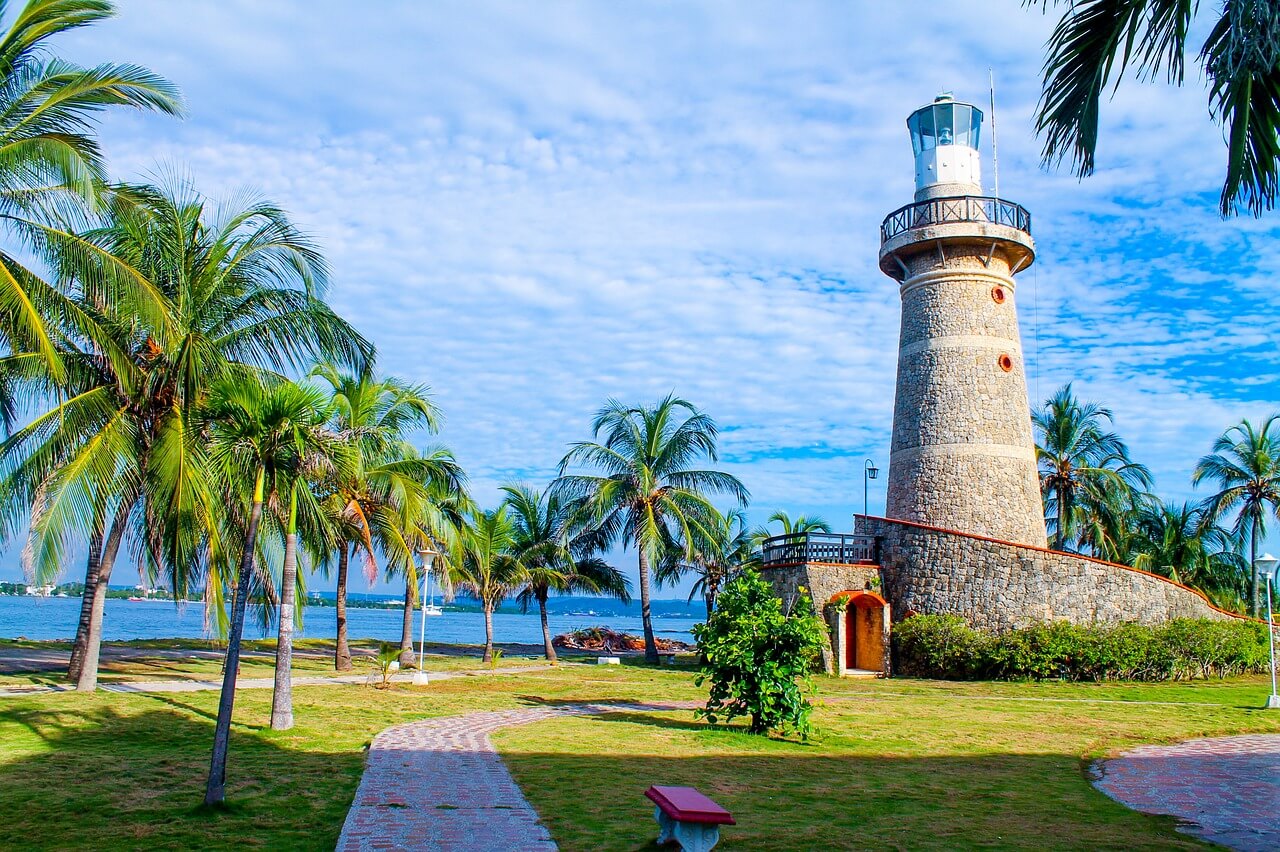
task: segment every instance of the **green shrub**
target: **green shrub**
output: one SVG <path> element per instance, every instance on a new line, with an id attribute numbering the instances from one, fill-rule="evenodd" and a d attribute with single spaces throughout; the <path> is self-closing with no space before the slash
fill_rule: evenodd
<path id="1" fill-rule="evenodd" d="M 803 595 L 790 614 L 782 612 L 782 603 L 769 584 L 754 571 L 744 570 L 726 585 L 717 602 L 716 610 L 706 623 L 692 628 L 702 663 L 695 683 L 711 682 L 709 701 L 697 714 L 713 723 L 741 716 L 750 716 L 749 731 L 759 734 L 791 729 L 807 737 L 812 707 L 803 695 L 813 687 L 809 678 L 826 640 L 825 626 L 814 613 L 812 603 Z"/>
<path id="2" fill-rule="evenodd" d="M 946 679 L 1058 679 L 1074 681 L 1189 679 L 1266 672 L 1269 660 L 1265 626 L 1254 622 L 1181 619 L 1157 627 L 1131 623 L 1109 626 L 1082 626 L 1064 622 L 1040 623 L 994 635 L 971 629 L 962 618 L 952 615 L 916 615 L 894 627 L 894 645 L 897 655 L 897 671 L 906 675 Z"/>
<path id="3" fill-rule="evenodd" d="M 989 637 L 971 628 L 962 617 L 953 615 L 916 615 L 901 622 L 893 628 L 893 639 L 897 653 L 897 670 L 913 676 L 943 679 L 966 679 L 981 676 L 977 668 L 985 653 L 984 646 L 990 642 Z"/>

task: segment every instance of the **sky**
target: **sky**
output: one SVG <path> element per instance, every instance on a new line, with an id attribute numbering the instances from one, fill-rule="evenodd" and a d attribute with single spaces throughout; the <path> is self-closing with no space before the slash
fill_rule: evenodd
<path id="1" fill-rule="evenodd" d="M 1031 209 L 1039 258 L 1016 282 L 1030 397 L 1041 401 L 1064 383 L 1114 410 L 1116 427 L 1168 499 L 1195 499 L 1190 471 L 1225 427 L 1280 411 L 1280 362 L 1274 329 L 1280 215 L 1223 220 L 1216 211 L 1226 152 L 1194 63 L 1183 88 L 1129 79 L 1104 107 L 1096 175 L 1083 180 L 1041 167 L 1033 122 L 1046 40 L 1055 18 L 1015 1 L 870 3 L 381 3 L 127 0 L 118 18 L 60 39 L 61 55 L 81 63 L 124 61 L 145 65 L 174 81 L 187 97 L 188 118 L 112 113 L 101 131 L 114 176 L 133 180 L 179 170 L 213 198 L 251 188 L 282 205 L 322 244 L 333 270 L 332 304 L 378 346 L 380 369 L 430 386 L 448 418 L 439 439 L 454 449 L 482 503 L 493 504 L 504 481 L 549 482 L 569 441 L 587 439 L 592 415 L 607 398 L 650 403 L 673 391 L 700 406 L 721 425 L 721 464 L 748 485 L 755 522 L 777 509 L 823 516 L 841 531 L 861 509 L 864 458 L 887 469 L 899 318 L 897 286 L 877 269 L 878 225 L 887 213 L 912 200 L 914 174 L 904 118 L 943 90 L 986 106 L 989 68 L 996 82 L 1001 195 Z M 883 511 L 883 474 L 870 490 L 870 512 Z M 992 175 L 989 131 L 982 151 L 988 191 Z M 0 578 L 20 574 L 10 552 Z"/>

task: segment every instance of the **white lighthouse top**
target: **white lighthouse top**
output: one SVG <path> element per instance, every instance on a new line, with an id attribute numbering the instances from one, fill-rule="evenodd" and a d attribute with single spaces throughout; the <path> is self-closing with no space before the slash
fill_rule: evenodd
<path id="1" fill-rule="evenodd" d="M 981 170 L 979 150 L 979 137 L 983 116 L 982 111 L 973 105 L 956 101 L 950 93 L 942 93 L 931 103 L 913 112 L 907 120 L 914 153 L 915 165 L 916 200 L 959 195 L 981 195 Z"/>

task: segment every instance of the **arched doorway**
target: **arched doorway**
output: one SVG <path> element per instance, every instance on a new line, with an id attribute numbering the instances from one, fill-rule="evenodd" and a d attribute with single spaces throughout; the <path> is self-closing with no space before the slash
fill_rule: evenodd
<path id="1" fill-rule="evenodd" d="M 847 671 L 855 670 L 881 672 L 885 670 L 885 635 L 887 624 L 887 602 L 878 594 L 868 591 L 848 593 L 844 615 L 843 669 Z"/>

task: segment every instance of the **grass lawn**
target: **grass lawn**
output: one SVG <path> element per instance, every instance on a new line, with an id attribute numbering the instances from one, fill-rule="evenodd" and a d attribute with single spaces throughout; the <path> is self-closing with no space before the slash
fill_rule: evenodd
<path id="1" fill-rule="evenodd" d="M 657 831 L 642 791 L 651 783 L 693 783 L 733 810 L 740 824 L 725 831 L 721 849 L 899 848 L 1160 848 L 1195 847 L 1196 842 L 1175 833 L 1171 822 L 1130 812 L 1091 789 L 1084 772 L 1088 759 L 1131 744 L 1246 731 L 1280 731 L 1280 715 L 1254 710 L 1265 690 L 1260 680 L 1183 685 L 954 684 L 904 680 L 822 682 L 816 737 L 808 743 L 768 740 L 696 722 L 690 713 L 622 713 L 596 718 L 561 719 L 500 731 L 494 738 L 523 788 L 565 850 L 648 848 Z M 687 670 L 569 665 L 498 677 L 471 677 L 382 691 L 360 686 L 295 688 L 297 728 L 280 734 L 267 730 L 270 690 L 245 690 L 238 696 L 225 812 L 200 810 L 217 692 L 141 695 L 63 693 L 0 699 L 0 802 L 8 803 L 0 827 L 0 848 L 213 848 L 332 849 L 363 768 L 363 749 L 380 729 L 412 719 L 557 701 L 688 699 L 702 697 Z"/>
<path id="2" fill-rule="evenodd" d="M 219 680 L 224 649 L 212 642 L 170 639 L 112 642 L 104 645 L 104 656 L 99 668 L 99 682 L 106 683 L 195 679 Z M 351 672 L 337 672 L 333 667 L 333 640 L 308 639 L 296 643 L 292 669 L 295 676 L 329 676 L 370 673 L 375 670 L 374 659 L 379 643 L 372 640 L 356 640 L 351 643 L 354 666 Z M 480 662 L 480 646 L 451 646 L 448 653 L 433 653 L 429 645 L 424 667 L 428 671 L 484 671 L 490 664 Z M 275 640 L 245 640 L 239 673 L 242 678 L 271 678 L 274 672 Z M 42 666 L 40 671 L 0 672 L 0 688 L 68 683 L 63 665 L 55 671 Z M 8 649 L 70 652 L 70 643 L 0 640 L 0 655 Z M 498 664 L 502 667 L 546 665 L 541 656 L 512 654 L 501 657 Z"/>
<path id="3" fill-rule="evenodd" d="M 740 729 L 710 728 L 685 712 L 566 718 L 497 732 L 493 738 L 521 786 L 564 850 L 641 849 L 654 838 L 656 826 L 641 792 L 651 783 L 695 785 L 734 812 L 739 824 L 722 832 L 721 850 L 865 848 L 1144 849 L 1201 848 L 1203 844 L 1174 832 L 1173 820 L 1144 816 L 1118 805 L 1093 789 L 1085 773 L 1091 759 L 1130 745 L 1250 731 L 1280 731 L 1280 713 L 1256 710 L 1266 689 L 1261 679 L 1225 683 L 1134 685 L 944 683 L 921 681 L 823 681 L 821 705 L 813 717 L 819 733 L 807 743 L 753 737 Z"/>

